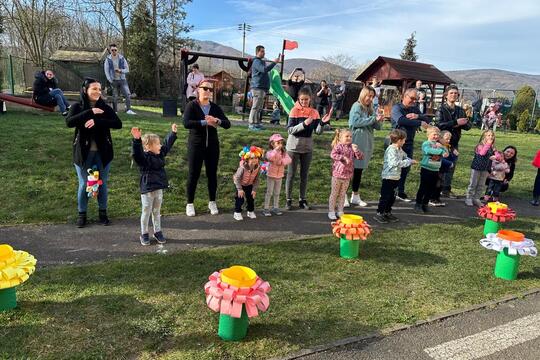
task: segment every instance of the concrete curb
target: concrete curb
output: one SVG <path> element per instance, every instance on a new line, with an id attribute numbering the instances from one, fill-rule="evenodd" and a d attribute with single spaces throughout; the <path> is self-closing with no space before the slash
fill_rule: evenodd
<path id="1" fill-rule="evenodd" d="M 413 324 L 398 325 L 380 330 L 361 336 L 350 337 L 338 340 L 328 343 L 301 350 L 292 354 L 281 357 L 273 357 L 268 360 L 289 360 L 298 359 L 310 355 L 322 352 L 336 348 L 373 339 L 385 337 L 401 331 L 416 327 L 422 326 L 456 316 L 475 311 L 492 307 L 522 298 L 540 293 L 540 288 L 536 288 L 514 295 L 509 295 L 496 300 L 490 301 L 480 304 L 473 305 L 462 309 L 454 310 L 418 321 Z"/>

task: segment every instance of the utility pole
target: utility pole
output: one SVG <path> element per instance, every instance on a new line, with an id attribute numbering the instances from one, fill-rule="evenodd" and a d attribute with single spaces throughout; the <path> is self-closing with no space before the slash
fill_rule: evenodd
<path id="1" fill-rule="evenodd" d="M 242 31 L 243 37 L 242 54 L 242 58 L 245 57 L 245 48 L 246 32 L 252 31 L 251 30 L 251 25 L 247 24 L 245 22 L 241 24 L 238 24 L 238 30 L 241 31 Z M 243 70 L 241 70 L 241 74 L 240 75 L 242 80 L 243 78 Z"/>
<path id="2" fill-rule="evenodd" d="M 536 108 L 537 100 L 538 96 L 538 92 L 540 89 L 540 88 L 537 88 L 535 91 L 535 96 L 532 110 L 530 124 L 529 123 L 529 128 L 534 129 L 534 128 L 536 125 L 536 120 L 534 117 L 535 112 Z"/>

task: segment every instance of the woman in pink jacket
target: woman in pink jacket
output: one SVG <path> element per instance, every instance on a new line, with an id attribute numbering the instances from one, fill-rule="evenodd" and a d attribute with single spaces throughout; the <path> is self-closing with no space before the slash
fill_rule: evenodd
<path id="1" fill-rule="evenodd" d="M 263 215 L 268 216 L 276 215 L 279 216 L 283 214 L 279 208 L 279 199 L 282 181 L 284 176 L 285 166 L 291 163 L 291 159 L 285 150 L 284 139 L 280 134 L 273 134 L 269 139 L 269 147 L 271 150 L 267 152 L 266 157 L 269 163 L 267 171 L 267 189 L 265 197 Z M 272 196 L 273 196 L 273 207 L 270 211 L 269 207 Z"/>

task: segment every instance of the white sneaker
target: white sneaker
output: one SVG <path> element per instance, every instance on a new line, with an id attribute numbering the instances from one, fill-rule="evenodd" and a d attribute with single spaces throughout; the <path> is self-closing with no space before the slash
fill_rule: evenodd
<path id="1" fill-rule="evenodd" d="M 483 205 L 483 203 L 478 199 L 473 199 L 472 201 L 474 205 L 478 207 L 482 207 Z"/>
<path id="2" fill-rule="evenodd" d="M 331 220 L 337 220 L 336 213 L 334 212 L 328 212 L 328 218 Z"/>
<path id="3" fill-rule="evenodd" d="M 255 212 L 252 212 L 248 211 L 247 213 L 247 217 L 251 219 L 256 219 L 256 215 Z"/>
<path id="4" fill-rule="evenodd" d="M 211 201 L 208 203 L 208 207 L 210 211 L 211 216 L 212 215 L 216 215 L 219 214 L 219 209 L 218 211 L 217 205 L 215 201 Z"/>
<path id="5" fill-rule="evenodd" d="M 244 220 L 243 219 L 242 213 L 238 212 L 235 212 L 233 216 L 235 220 L 240 221 Z"/>
<path id="6" fill-rule="evenodd" d="M 131 115 L 136 115 L 136 113 L 130 109 L 131 110 L 126 111 L 126 114 Z"/>
<path id="7" fill-rule="evenodd" d="M 356 205 L 360 206 L 361 207 L 366 207 L 368 204 L 366 202 L 362 201 L 359 195 L 352 194 L 351 197 L 350 203 Z"/>
<path id="8" fill-rule="evenodd" d="M 346 195 L 344 202 L 344 207 L 350 207 L 350 204 Z"/>
<path id="9" fill-rule="evenodd" d="M 344 214 L 344 212 L 337 212 L 336 214 L 338 218 L 341 218 Z"/>
<path id="10" fill-rule="evenodd" d="M 467 198 L 465 201 L 465 204 L 468 206 L 473 206 L 473 202 L 472 199 Z"/>
<path id="11" fill-rule="evenodd" d="M 193 203 L 191 203 L 186 205 L 186 215 L 190 217 L 192 217 L 196 215 Z"/>

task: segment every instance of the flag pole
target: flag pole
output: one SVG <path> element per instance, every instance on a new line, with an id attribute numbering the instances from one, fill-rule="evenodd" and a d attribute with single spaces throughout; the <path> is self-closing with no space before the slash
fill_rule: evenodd
<path id="1" fill-rule="evenodd" d="M 286 42 L 285 38 L 283 41 L 282 56 L 281 68 L 280 73 L 280 81 L 282 81 L 283 77 L 284 64 L 285 58 L 284 54 Z"/>

